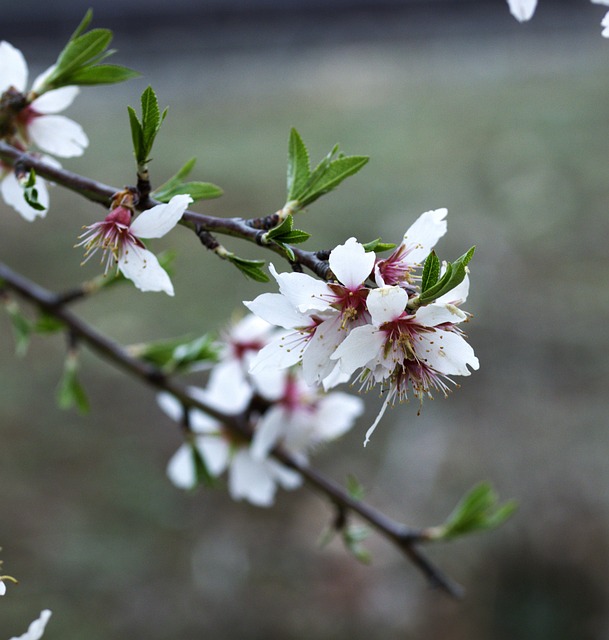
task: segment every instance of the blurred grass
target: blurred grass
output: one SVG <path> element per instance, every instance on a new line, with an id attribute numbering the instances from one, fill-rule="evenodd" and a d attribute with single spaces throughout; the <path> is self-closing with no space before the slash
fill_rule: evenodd
<path id="1" fill-rule="evenodd" d="M 457 609 L 428 593 L 421 579 L 391 548 L 372 537 L 373 567 L 363 569 L 337 545 L 319 552 L 314 543 L 331 512 L 307 491 L 281 496 L 270 513 L 230 502 L 224 491 L 181 494 L 164 477 L 165 463 L 179 442 L 179 434 L 155 408 L 151 392 L 86 355 L 82 378 L 94 405 L 90 416 L 59 412 L 52 399 L 63 352 L 62 339 L 35 340 L 26 359 L 15 359 L 6 317 L 0 317 L 2 477 L 0 492 L 4 569 L 22 581 L 2 602 L 0 626 L 5 635 L 19 632 L 41 607 L 55 609 L 47 636 L 96 639 L 237 638 L 496 638 L 517 610 L 513 590 L 541 584 L 548 598 L 517 617 L 522 638 L 546 638 L 545 610 L 576 619 L 579 633 L 564 638 L 602 637 L 586 630 L 606 627 L 607 491 L 608 336 L 605 327 L 609 299 L 607 142 L 609 138 L 607 45 L 593 31 L 575 42 L 515 33 L 500 40 L 452 40 L 411 46 L 347 45 L 309 50 L 199 56 L 197 50 L 167 62 L 162 51 L 132 62 L 146 77 L 121 87 L 85 91 L 69 114 L 83 124 L 92 142 L 82 161 L 65 161 L 65 166 L 119 187 L 134 181 L 125 103 L 135 105 L 149 81 L 171 111 L 154 149 L 153 177 L 162 182 L 194 154 L 200 159 L 194 177 L 222 185 L 226 196 L 197 208 L 219 215 L 261 216 L 282 206 L 288 128 L 297 126 L 316 161 L 338 140 L 345 152 L 372 155 L 370 165 L 296 221 L 312 234 L 311 248 L 331 247 L 351 236 L 397 241 L 420 212 L 445 205 L 449 210 L 449 233 L 439 247 L 441 257 L 454 258 L 475 242 L 468 334 L 483 365 L 450 399 L 427 403 L 418 419 L 415 405 L 390 411 L 365 452 L 361 446 L 366 418 L 345 441 L 320 454 L 320 465 L 340 480 L 354 470 L 374 503 L 415 526 L 441 521 L 464 491 L 483 477 L 522 504 L 518 517 L 500 531 L 439 549 L 433 555 L 471 589 L 468 604 Z M 76 307 L 79 313 L 122 342 L 132 342 L 216 328 L 234 309 L 263 290 L 205 252 L 188 232 L 180 229 L 154 247 L 177 247 L 176 298 L 138 293 L 127 285 Z M 66 288 L 99 272 L 96 263 L 77 268 L 82 256 L 73 246 L 80 227 L 103 215 L 103 211 L 55 188 L 49 217 L 30 226 L 3 208 L 2 259 L 52 289 Z M 558 589 L 556 571 L 568 581 L 574 571 L 591 591 L 592 610 L 578 608 Z M 506 568 L 519 567 L 525 557 L 527 570 L 507 592 Z M 243 257 L 261 257 L 256 247 L 240 244 Z M 378 409 L 378 397 L 370 396 L 370 415 Z"/>

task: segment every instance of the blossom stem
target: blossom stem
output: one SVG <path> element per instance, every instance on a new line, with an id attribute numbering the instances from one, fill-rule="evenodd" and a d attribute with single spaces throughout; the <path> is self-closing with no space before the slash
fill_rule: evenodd
<path id="1" fill-rule="evenodd" d="M 42 310 L 63 322 L 70 335 L 87 345 L 90 349 L 122 370 L 159 390 L 172 394 L 186 407 L 193 407 L 201 410 L 241 435 L 250 438 L 252 433 L 246 415 L 228 415 L 191 396 L 187 387 L 176 382 L 155 366 L 130 354 L 127 350 L 92 327 L 65 307 L 64 299 L 14 271 L 4 263 L 0 262 L 0 285 L 10 289 Z M 299 472 L 311 486 L 327 497 L 339 510 L 353 512 L 372 526 L 380 533 L 395 544 L 426 577 L 433 586 L 456 598 L 461 596 L 461 588 L 439 570 L 420 549 L 420 544 L 428 541 L 424 530 L 411 528 L 390 518 L 370 505 L 353 497 L 336 482 L 322 474 L 300 458 L 276 447 L 271 454 L 285 465 Z"/>

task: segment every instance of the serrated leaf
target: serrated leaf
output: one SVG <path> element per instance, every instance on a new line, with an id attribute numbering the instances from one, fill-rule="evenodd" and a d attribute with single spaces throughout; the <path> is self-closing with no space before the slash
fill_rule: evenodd
<path id="1" fill-rule="evenodd" d="M 44 211 L 45 207 L 38 200 L 38 191 L 36 187 L 36 176 L 35 171 L 31 169 L 23 187 L 24 188 L 23 193 L 25 200 L 29 206 L 38 211 Z"/>
<path id="2" fill-rule="evenodd" d="M 69 352 L 65 361 L 63 374 L 58 386 L 56 396 L 59 407 L 63 409 L 77 408 L 82 413 L 87 413 L 89 410 L 89 402 L 85 392 L 77 377 L 78 367 L 77 355 L 73 352 Z"/>
<path id="3" fill-rule="evenodd" d="M 445 272 L 435 285 L 424 291 L 418 297 L 420 305 L 424 305 L 429 304 L 438 298 L 446 294 L 463 282 L 467 274 L 466 266 L 474 255 L 475 247 L 473 247 L 462 256 L 452 263 L 448 263 Z"/>
<path id="4" fill-rule="evenodd" d="M 459 502 L 453 511 L 442 525 L 431 530 L 433 539 L 448 539 L 474 532 L 494 528 L 498 526 L 511 516 L 517 506 L 514 501 L 509 501 L 499 506 L 497 496 L 489 483 L 482 482 L 471 489 Z"/>
<path id="5" fill-rule="evenodd" d="M 421 284 L 421 289 L 423 293 L 437 283 L 440 276 L 440 270 L 441 266 L 440 261 L 435 251 L 432 251 L 424 262 Z"/>
<path id="6" fill-rule="evenodd" d="M 295 261 L 295 255 L 292 249 L 289 245 L 279 241 L 274 240 L 275 244 L 282 248 L 285 251 L 287 259 L 293 262 Z"/>
<path id="7" fill-rule="evenodd" d="M 232 255 L 226 257 L 231 262 L 247 277 L 259 282 L 268 282 L 270 277 L 263 271 L 263 267 L 266 265 L 265 261 L 257 260 L 248 260 Z"/>
<path id="8" fill-rule="evenodd" d="M 308 151 L 300 135 L 296 129 L 292 128 L 290 133 L 288 153 L 287 186 L 287 200 L 290 201 L 296 199 L 296 195 L 302 190 L 309 179 L 310 175 L 310 163 Z"/>
<path id="9" fill-rule="evenodd" d="M 369 531 L 366 527 L 360 526 L 352 525 L 343 529 L 342 534 L 343 540 L 348 550 L 353 554 L 356 559 L 365 564 L 369 564 L 372 558 L 370 552 L 361 544 L 369 535 Z"/>
<path id="10" fill-rule="evenodd" d="M 189 182 L 177 185 L 169 189 L 163 188 L 154 192 L 153 197 L 162 202 L 169 202 L 173 196 L 181 194 L 187 194 L 191 196 L 194 201 L 212 199 L 217 198 L 223 195 L 223 190 L 219 187 L 211 183 L 199 182 Z"/>
<path id="11" fill-rule="evenodd" d="M 293 244 L 300 244 L 304 242 L 310 238 L 311 234 L 301 230 L 295 229 L 281 237 L 281 241 L 286 243 Z"/>
<path id="12" fill-rule="evenodd" d="M 275 227 L 271 229 L 265 234 L 268 239 L 274 239 L 278 238 L 291 231 L 293 227 L 293 215 L 288 215 L 280 224 Z"/>
<path id="13" fill-rule="evenodd" d="M 296 198 L 301 206 L 306 206 L 337 187 L 347 178 L 355 174 L 368 162 L 369 158 L 365 156 L 345 156 L 332 161 L 324 169 L 315 180 L 308 185 L 306 192 Z"/>
<path id="14" fill-rule="evenodd" d="M 143 154 L 144 143 L 143 136 L 143 132 L 141 124 L 134 109 L 130 106 L 127 106 L 133 143 L 134 154 L 136 158 L 140 158 Z"/>

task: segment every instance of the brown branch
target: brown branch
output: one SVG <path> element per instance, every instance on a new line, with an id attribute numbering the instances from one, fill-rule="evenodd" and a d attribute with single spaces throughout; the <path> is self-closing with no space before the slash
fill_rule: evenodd
<path id="1" fill-rule="evenodd" d="M 64 187 L 92 201 L 109 207 L 113 197 L 119 190 L 113 187 L 66 170 L 49 166 L 44 160 L 32 154 L 25 153 L 5 142 L 0 141 L 0 159 L 27 170 L 32 169 L 40 176 Z M 187 210 L 182 217 L 182 225 L 188 227 L 201 239 L 208 238 L 210 232 L 240 238 L 258 244 L 260 239 L 260 218 L 249 220 L 237 217 L 223 218 L 207 215 Z M 310 252 L 292 246 L 297 264 L 305 266 L 322 279 L 326 279 L 328 272 L 327 261 L 318 257 L 324 252 Z M 138 204 L 139 209 L 149 208 L 160 203 L 146 195 Z M 274 244 L 261 245 L 285 258 L 285 250 Z"/>
<path id="2" fill-rule="evenodd" d="M 73 339 L 83 342 L 93 351 L 119 368 L 155 388 L 171 393 L 186 407 L 198 408 L 228 427 L 247 437 L 251 437 L 251 429 L 245 415 L 237 416 L 226 415 L 189 394 L 187 387 L 176 382 L 156 367 L 131 355 L 122 347 L 95 329 L 63 306 L 64 298 L 53 293 L 12 270 L 0 261 L 0 285 L 15 292 L 42 310 L 63 322 Z M 350 512 L 354 513 L 395 544 L 426 577 L 432 585 L 457 598 L 462 595 L 462 588 L 441 572 L 421 551 L 420 544 L 426 541 L 424 530 L 411 528 L 390 518 L 370 505 L 353 497 L 334 481 L 325 476 L 298 457 L 277 446 L 272 452 L 273 456 L 282 463 L 300 473 L 309 485 L 327 497 L 341 513 Z"/>

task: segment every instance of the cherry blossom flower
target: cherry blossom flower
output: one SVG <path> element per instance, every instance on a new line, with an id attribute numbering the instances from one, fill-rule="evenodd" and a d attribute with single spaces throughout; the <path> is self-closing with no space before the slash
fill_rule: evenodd
<path id="1" fill-rule="evenodd" d="M 329 266 L 337 280 L 327 283 L 302 273 L 277 273 L 272 264 L 269 268 L 279 285 L 280 294 L 266 293 L 253 300 L 244 303 L 251 311 L 272 324 L 288 330 L 261 350 L 253 362 L 250 372 L 254 373 L 261 367 L 288 368 L 302 361 L 304 378 L 309 385 L 321 383 L 327 388 L 345 380 L 329 357 L 352 327 L 364 324 L 368 321 L 365 301 L 369 291 L 365 284 L 374 267 L 375 256 L 374 252 L 366 252 L 363 246 L 354 238 L 350 238 L 346 243 L 335 248 L 329 255 Z"/>
<path id="2" fill-rule="evenodd" d="M 447 232 L 446 216 L 448 211 L 444 208 L 424 212 L 409 228 L 405 233 L 402 242 L 388 258 L 379 260 L 375 263 L 374 271 L 376 284 L 380 287 L 387 285 L 394 285 L 407 286 L 412 284 L 412 271 L 423 263 L 440 238 Z"/>
<path id="3" fill-rule="evenodd" d="M 86 231 L 79 237 L 83 240 L 76 245 L 86 247 L 84 262 L 88 261 L 98 250 L 102 249 L 102 264 L 105 264 L 105 274 L 116 261 L 119 270 L 142 291 L 163 291 L 169 295 L 174 295 L 173 286 L 167 273 L 160 265 L 155 255 L 146 249 L 142 239 L 162 237 L 177 225 L 192 198 L 188 195 L 176 195 L 166 204 L 160 204 L 141 213 L 133 220 L 132 207 L 128 204 L 120 204 L 113 209 L 104 220 L 85 227 Z"/>
<path id="4" fill-rule="evenodd" d="M 18 637 L 13 637 L 9 640 L 38 640 L 43 636 L 47 623 L 51 616 L 52 611 L 46 609 L 41 612 L 40 616 L 29 625 L 28 631 Z"/>
<path id="5" fill-rule="evenodd" d="M 468 282 L 467 277 L 460 285 L 437 300 L 413 313 L 407 310 L 408 294 L 403 288 L 393 285 L 372 290 L 366 300 L 371 317 L 371 324 L 353 329 L 332 355 L 331 359 L 339 361 L 341 369 L 350 376 L 359 369 L 362 386 L 368 389 L 378 384 L 388 387 L 385 401 L 377 418 L 366 434 L 365 445 L 388 406 L 396 401 L 406 401 L 410 388 L 416 398 L 431 397 L 433 390 L 438 390 L 447 395 L 452 375 L 471 375 L 468 366 L 478 370 L 479 363 L 471 347 L 465 340 L 457 324 L 467 319 L 467 315 L 457 307 L 467 298 Z"/>
<path id="6" fill-rule="evenodd" d="M 11 110 L 13 117 L 10 126 L 5 126 L 8 130 L 8 137 L 17 137 L 27 148 L 32 142 L 41 149 L 51 154 L 62 157 L 73 157 L 82 155 L 89 142 L 87 137 L 80 125 L 67 117 L 56 114 L 69 106 L 79 92 L 78 86 L 69 86 L 47 91 L 38 96 L 37 93 L 44 90 L 44 80 L 53 68 L 48 69 L 34 81 L 30 94 L 25 95 L 28 77 L 28 68 L 23 54 L 9 43 L 3 40 L 0 44 L 0 92 L 4 102 L 9 102 L 14 106 Z"/>

